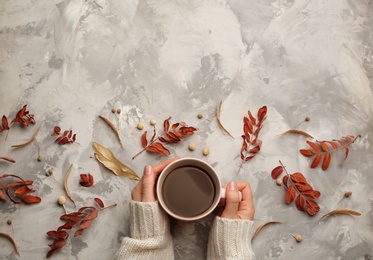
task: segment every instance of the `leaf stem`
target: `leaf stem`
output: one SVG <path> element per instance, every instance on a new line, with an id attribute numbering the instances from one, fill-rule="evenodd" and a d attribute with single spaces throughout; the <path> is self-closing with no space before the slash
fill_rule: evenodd
<path id="1" fill-rule="evenodd" d="M 136 157 L 142 153 L 150 146 L 155 142 L 162 136 L 165 134 L 163 132 L 163 134 L 159 136 L 153 140 L 142 149 L 142 150 L 132 157 L 132 160 L 136 158 Z"/>

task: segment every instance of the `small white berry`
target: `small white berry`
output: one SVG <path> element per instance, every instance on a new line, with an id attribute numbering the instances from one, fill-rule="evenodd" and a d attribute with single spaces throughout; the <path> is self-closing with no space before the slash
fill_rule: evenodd
<path id="1" fill-rule="evenodd" d="M 276 184 L 280 186 L 281 186 L 283 182 L 282 179 L 279 178 L 276 180 Z"/>
<path id="2" fill-rule="evenodd" d="M 141 130 L 144 128 L 144 123 L 143 122 L 139 122 L 137 125 L 137 127 L 140 131 Z"/>
<path id="3" fill-rule="evenodd" d="M 193 143 L 190 143 L 188 146 L 188 147 L 190 151 L 194 151 L 196 147 L 197 146 Z"/>
<path id="4" fill-rule="evenodd" d="M 154 126 L 156 124 L 156 120 L 155 119 L 151 119 L 150 122 L 150 124 Z"/>
<path id="5" fill-rule="evenodd" d="M 298 243 L 302 242 L 303 239 L 301 235 L 297 235 L 296 234 L 295 239 Z"/>
<path id="6" fill-rule="evenodd" d="M 207 156 L 210 152 L 210 148 L 209 147 L 205 147 L 203 150 L 203 155 Z"/>
<path id="7" fill-rule="evenodd" d="M 57 201 L 59 205 L 64 205 L 66 203 L 66 199 L 65 196 L 60 196 Z"/>

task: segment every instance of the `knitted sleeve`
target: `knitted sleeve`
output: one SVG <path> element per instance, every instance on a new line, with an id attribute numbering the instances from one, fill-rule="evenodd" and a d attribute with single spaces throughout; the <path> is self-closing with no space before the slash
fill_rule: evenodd
<path id="1" fill-rule="evenodd" d="M 235 219 L 231 219 L 216 217 L 213 223 L 210 233 L 208 246 L 207 259 L 211 260 L 220 259 L 238 260 L 241 259 L 250 260 L 255 259 L 255 255 L 251 247 L 251 241 L 249 237 L 249 234 L 253 226 L 253 221 L 249 220 Z"/>
<path id="2" fill-rule="evenodd" d="M 121 247 L 116 254 L 115 259 L 119 260 L 136 259 L 161 259 L 163 260 L 174 259 L 173 244 L 170 232 L 168 219 L 164 211 L 160 207 L 157 202 L 140 202 L 130 201 L 130 237 L 125 237 L 122 241 Z"/>

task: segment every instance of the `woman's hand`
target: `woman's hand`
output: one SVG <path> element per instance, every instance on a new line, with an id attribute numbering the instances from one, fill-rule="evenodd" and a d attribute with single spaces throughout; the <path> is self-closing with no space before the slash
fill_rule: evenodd
<path id="1" fill-rule="evenodd" d="M 132 200 L 140 202 L 153 202 L 157 200 L 156 196 L 156 192 L 155 188 L 156 182 L 158 176 L 163 170 L 167 165 L 176 160 L 178 159 L 176 157 L 175 159 L 171 159 L 164 161 L 160 163 L 155 166 L 146 165 L 144 168 L 144 172 L 142 177 L 138 183 L 134 188 L 132 191 L 131 196 L 132 196 Z"/>
<path id="2" fill-rule="evenodd" d="M 248 182 L 237 182 L 233 181 L 225 186 L 226 190 L 226 199 L 220 203 L 219 207 L 221 207 L 221 212 L 220 217 L 224 218 L 235 219 L 246 219 L 253 220 L 255 211 L 252 197 L 252 193 L 250 185 Z M 242 199 L 240 202 L 239 194 L 239 190 L 242 194 Z"/>

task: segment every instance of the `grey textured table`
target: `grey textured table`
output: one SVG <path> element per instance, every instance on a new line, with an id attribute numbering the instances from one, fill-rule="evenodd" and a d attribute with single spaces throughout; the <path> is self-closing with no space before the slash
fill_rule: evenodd
<path id="1" fill-rule="evenodd" d="M 101 213 L 84 235 L 71 240 L 62 250 L 54 255 L 53 259 L 111 259 L 118 248 L 122 237 L 129 234 L 129 219 L 128 204 L 130 193 L 136 182 L 113 175 L 94 159 L 91 143 L 95 141 L 111 149 L 115 155 L 141 175 L 144 164 L 156 164 L 164 159 L 157 155 L 145 153 L 132 160 L 132 156 L 141 149 L 140 137 L 143 132 L 136 129 L 138 121 L 145 122 L 145 130 L 152 131 L 149 120 L 157 119 L 157 128 L 161 133 L 163 120 L 172 115 L 172 122 L 184 121 L 201 129 L 182 143 L 170 146 L 171 156 L 203 158 L 216 168 L 224 184 L 234 179 L 251 181 L 256 208 L 255 228 L 269 220 L 279 220 L 285 223 L 266 227 L 252 243 L 258 259 L 373 259 L 372 129 L 373 119 L 372 71 L 373 67 L 373 1 L 311 1 L 305 0 L 273 1 L 232 0 L 228 1 L 133 1 L 111 0 L 63 1 L 59 0 L 17 1 L 5 0 L 0 5 L 0 115 L 6 115 L 11 120 L 24 104 L 34 114 L 38 124 L 46 120 L 35 141 L 25 148 L 13 149 L 9 146 L 27 141 L 36 129 L 35 124 L 25 129 L 14 123 L 10 131 L 0 134 L 0 155 L 15 158 L 16 164 L 0 161 L 0 173 L 13 173 L 35 181 L 36 194 L 43 199 L 38 205 L 15 205 L 9 202 L 0 202 L 0 232 L 10 233 L 18 243 L 21 257 L 16 255 L 10 242 L 0 236 L 0 259 L 44 259 L 48 250 L 46 233 L 62 224 L 58 218 L 64 211 L 55 203 L 58 196 L 65 194 L 62 183 L 69 164 L 73 165 L 68 185 L 78 207 L 93 204 L 93 197 L 99 197 L 107 204 L 118 203 L 117 207 Z M 333 154 L 329 170 L 310 169 L 310 159 L 303 157 L 298 150 L 306 147 L 306 138 L 299 135 L 278 136 L 302 121 L 307 115 L 312 119 L 298 126 L 321 140 L 332 140 L 347 135 L 362 135 L 350 148 L 350 153 L 344 165 L 337 165 L 344 155 L 343 150 Z M 318 215 L 311 217 L 284 202 L 285 191 L 271 179 L 270 173 L 280 159 L 290 172 L 302 172 L 313 187 L 322 193 L 318 201 L 321 208 Z M 204 259 L 212 215 L 200 221 L 187 223 L 171 221 L 176 259 Z M 265 104 L 268 108 L 268 117 L 259 136 L 263 144 L 260 152 L 239 171 L 243 119 L 249 109 L 254 113 Z M 333 209 L 346 191 L 351 191 L 352 195 L 337 206 L 362 212 L 361 217 L 335 216 L 318 223 L 321 216 Z M 73 129 L 79 144 L 57 145 L 51 135 L 56 124 L 63 129 Z M 97 115 L 104 115 L 118 125 L 125 149 L 120 146 L 114 133 Z M 221 121 L 236 139 L 229 138 L 219 127 L 215 116 L 219 100 L 223 101 Z M 95 184 L 90 188 L 79 187 L 79 174 L 89 172 L 95 177 Z M 191 141 L 198 146 L 193 153 L 186 148 Z M 303 243 L 297 243 L 291 235 L 303 235 Z M 206 158 L 201 151 L 206 145 L 212 149 Z M 45 177 L 45 171 L 52 168 L 54 177 Z M 121 108 L 121 114 L 111 114 L 111 108 Z M 44 157 L 40 163 L 36 159 L 39 152 Z M 68 201 L 68 211 L 77 209 Z M 204 119 L 196 118 L 200 112 Z M 11 218 L 12 225 L 5 224 Z"/>

